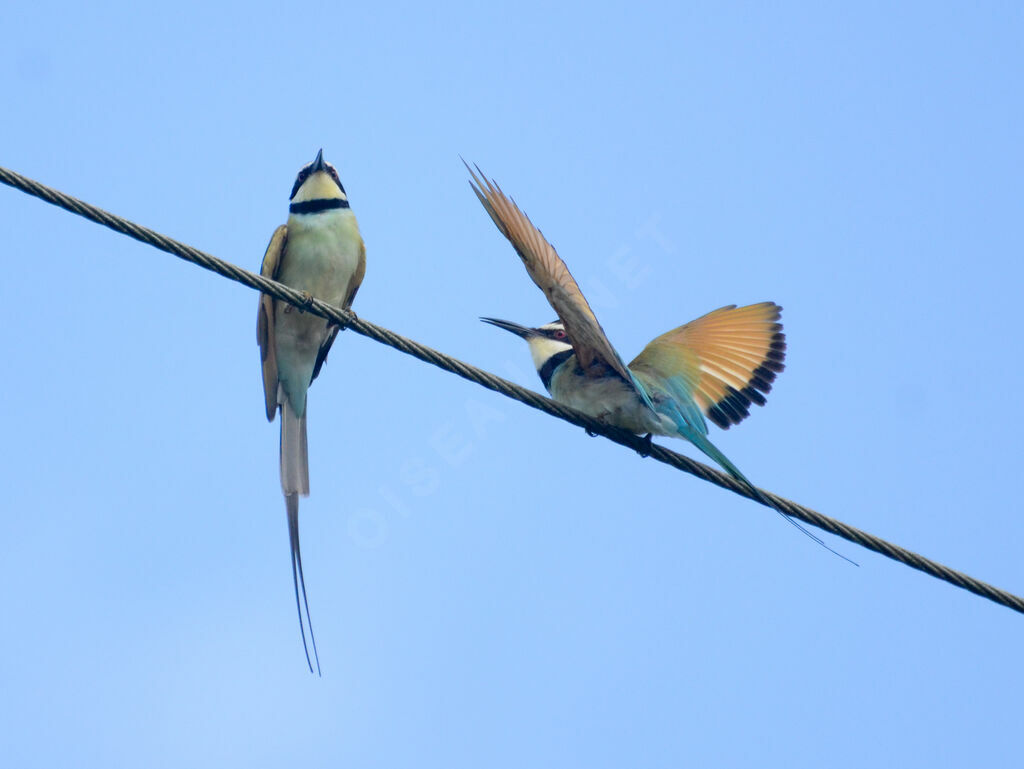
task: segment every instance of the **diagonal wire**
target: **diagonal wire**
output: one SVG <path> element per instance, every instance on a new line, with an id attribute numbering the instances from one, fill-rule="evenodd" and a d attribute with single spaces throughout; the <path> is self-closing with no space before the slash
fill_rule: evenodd
<path id="1" fill-rule="evenodd" d="M 346 328 L 553 416 L 584 428 L 663 463 L 755 501 L 752 492 L 728 475 L 657 444 L 650 445 L 643 438 L 605 424 L 530 390 L 357 317 L 354 313 L 327 304 L 275 281 L 266 278 L 60 192 L 0 166 L 0 182 L 223 276 L 265 293 Z M 932 576 L 1024 614 L 1024 598 L 1015 595 L 780 496 L 758 489 L 774 509 Z"/>

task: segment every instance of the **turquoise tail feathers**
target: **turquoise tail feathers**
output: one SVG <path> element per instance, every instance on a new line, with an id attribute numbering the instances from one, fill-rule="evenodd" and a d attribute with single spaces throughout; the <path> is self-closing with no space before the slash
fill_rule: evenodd
<path id="1" fill-rule="evenodd" d="M 698 414 L 699 420 L 695 425 L 690 423 L 693 418 L 691 413 L 697 406 L 687 397 L 687 405 L 692 408 L 681 408 L 680 398 L 676 397 L 662 402 L 662 413 L 666 413 L 675 423 L 679 435 L 690 442 L 719 465 L 732 477 L 748 488 L 756 500 L 769 507 L 775 508 L 745 476 L 706 436 L 707 429 L 702 417 Z"/>
<path id="2" fill-rule="evenodd" d="M 706 436 L 695 431 L 686 426 L 680 430 L 682 436 L 692 443 L 706 455 L 718 464 L 732 477 L 748 488 L 756 500 L 769 507 L 774 507 L 749 480 Z"/>
<path id="3" fill-rule="evenodd" d="M 742 484 L 750 491 L 755 500 L 775 511 L 785 520 L 805 535 L 832 553 L 854 565 L 859 566 L 856 562 L 829 547 L 824 541 L 774 505 L 746 477 L 706 436 L 701 434 L 684 424 L 679 426 L 681 436 L 692 443 L 706 455 L 722 467 L 729 475 Z"/>

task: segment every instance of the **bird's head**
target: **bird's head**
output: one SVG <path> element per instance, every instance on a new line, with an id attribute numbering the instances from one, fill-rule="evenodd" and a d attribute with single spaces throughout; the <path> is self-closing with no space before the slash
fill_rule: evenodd
<path id="1" fill-rule="evenodd" d="M 561 321 L 557 321 L 535 328 L 527 327 L 507 321 L 490 318 L 481 318 L 481 320 L 513 333 L 522 338 L 528 343 L 535 367 L 539 373 L 545 370 L 546 365 L 555 358 L 560 358 L 559 363 L 567 359 L 573 350 L 572 345 Z"/>
<path id="2" fill-rule="evenodd" d="M 323 152 L 321 148 L 314 160 L 300 169 L 291 192 L 290 199 L 293 206 L 297 204 L 307 204 L 313 201 L 333 201 L 338 200 L 347 202 L 347 196 L 334 166 L 323 159 Z"/>

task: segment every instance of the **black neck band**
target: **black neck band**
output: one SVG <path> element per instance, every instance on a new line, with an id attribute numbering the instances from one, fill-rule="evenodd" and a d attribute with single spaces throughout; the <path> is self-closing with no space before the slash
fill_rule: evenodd
<path id="1" fill-rule="evenodd" d="M 290 213 L 295 214 L 308 214 L 321 212 L 327 210 L 334 209 L 349 208 L 349 203 L 346 199 L 338 198 L 331 198 L 329 199 L 316 199 L 303 202 L 290 204 L 289 209 Z"/>
<path id="2" fill-rule="evenodd" d="M 545 388 L 550 392 L 550 386 L 555 370 L 572 356 L 575 354 L 572 348 L 558 352 L 547 359 L 539 371 L 539 375 Z"/>

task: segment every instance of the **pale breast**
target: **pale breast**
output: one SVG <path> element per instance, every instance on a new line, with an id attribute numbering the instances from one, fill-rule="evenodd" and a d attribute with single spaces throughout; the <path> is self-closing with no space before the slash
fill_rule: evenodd
<path id="1" fill-rule="evenodd" d="M 278 280 L 300 291 L 305 291 L 327 303 L 342 306 L 348 295 L 351 281 L 358 268 L 362 252 L 362 243 L 354 215 L 347 209 L 322 212 L 314 215 L 293 215 L 289 217 L 287 243 L 282 259 Z M 278 301 L 276 315 L 278 347 L 289 348 L 297 357 L 314 359 L 327 333 L 327 322 L 322 318 L 302 312 L 290 305 Z"/>
<path id="2" fill-rule="evenodd" d="M 288 238 L 279 276 L 280 281 L 298 290 L 307 291 L 319 299 L 331 304 L 342 305 L 348 293 L 350 283 L 359 266 L 362 249 L 362 243 L 354 215 L 347 208 L 310 215 L 289 216 Z"/>
<path id="3" fill-rule="evenodd" d="M 660 416 L 652 413 L 625 382 L 616 376 L 593 378 L 583 376 L 578 368 L 563 365 L 554 374 L 551 381 L 551 393 L 553 398 L 604 422 L 638 434 L 669 434 Z"/>

